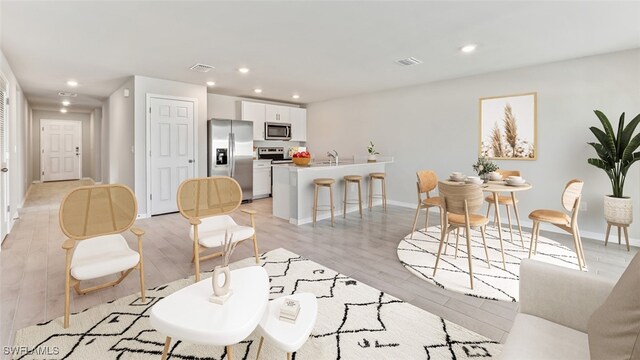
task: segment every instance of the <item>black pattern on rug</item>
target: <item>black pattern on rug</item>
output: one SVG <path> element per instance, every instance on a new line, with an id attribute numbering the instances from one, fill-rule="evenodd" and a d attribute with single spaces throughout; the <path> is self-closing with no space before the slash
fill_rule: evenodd
<path id="1" fill-rule="evenodd" d="M 500 353 L 501 345 L 369 286 L 283 249 L 278 249 L 261 255 L 261 264 L 269 275 L 272 298 L 303 292 L 313 292 L 318 300 L 318 319 L 309 339 L 294 355 L 293 359 L 462 359 L 481 357 L 490 358 Z M 43 356 L 40 349 L 59 349 L 56 359 L 159 359 L 164 345 L 165 337 L 150 326 L 148 318 L 151 307 L 161 299 L 194 282 L 192 277 L 147 290 L 147 301 L 143 303 L 137 295 L 128 296 L 72 315 L 70 329 L 62 329 L 62 317 L 19 330 L 14 345 L 27 347 L 31 352 L 19 355 L 18 359 L 51 359 L 51 355 Z M 170 348 L 168 359 L 218 360 L 227 359 L 226 349 L 222 347 L 197 345 L 175 339 Z M 242 342 L 234 345 L 234 359 L 255 359 L 258 337 L 255 332 Z M 284 352 L 265 341 L 260 359 L 277 359 L 286 357 Z M 250 258 L 232 264 L 232 268 L 252 266 L 254 260 Z"/>
<path id="2" fill-rule="evenodd" d="M 486 239 L 491 269 L 488 267 L 481 235 L 479 230 L 471 230 L 471 243 L 474 289 L 470 289 L 470 282 L 466 238 L 460 233 L 457 259 L 455 255 L 455 233 L 451 233 L 448 245 L 444 245 L 436 275 L 432 276 L 440 240 L 440 226 L 430 226 L 427 232 L 424 228 L 413 233 L 413 240 L 410 234 L 399 242 L 397 252 L 401 263 L 412 273 L 424 280 L 444 289 L 455 291 L 470 296 L 493 300 L 518 302 L 519 270 L 521 260 L 528 257 L 529 234 L 524 235 L 524 248 L 516 229 L 511 244 L 509 230 L 503 227 L 503 243 L 506 269 L 503 267 L 498 229 L 488 226 L 486 230 Z M 540 235 L 537 252 L 532 258 L 541 261 L 566 267 L 579 269 L 575 251 Z"/>

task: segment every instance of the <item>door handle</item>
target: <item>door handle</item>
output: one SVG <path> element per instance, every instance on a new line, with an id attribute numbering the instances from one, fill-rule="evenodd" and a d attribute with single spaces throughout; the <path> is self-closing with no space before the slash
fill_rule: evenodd
<path id="1" fill-rule="evenodd" d="M 189 159 L 188 162 L 189 163 L 194 163 L 194 160 L 193 159 Z"/>
<path id="2" fill-rule="evenodd" d="M 8 172 L 8 168 L 4 167 L 0 169 L 0 171 L 5 173 Z"/>

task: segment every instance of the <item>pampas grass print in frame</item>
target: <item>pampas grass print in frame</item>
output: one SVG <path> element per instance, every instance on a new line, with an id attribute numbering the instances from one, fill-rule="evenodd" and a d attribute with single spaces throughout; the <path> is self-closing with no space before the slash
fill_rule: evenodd
<path id="1" fill-rule="evenodd" d="M 494 159 L 506 159 L 535 160 L 537 156 L 536 137 L 537 93 L 483 98 L 480 99 L 480 143 L 479 156 Z"/>

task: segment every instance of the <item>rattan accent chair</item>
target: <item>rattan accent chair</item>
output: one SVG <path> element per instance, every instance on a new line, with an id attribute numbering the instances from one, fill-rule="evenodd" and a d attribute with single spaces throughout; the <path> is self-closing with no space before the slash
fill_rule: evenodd
<path id="1" fill-rule="evenodd" d="M 573 237 L 577 255 L 579 268 L 581 270 L 586 266 L 583 248 L 579 233 L 577 220 L 578 216 L 581 197 L 581 193 L 584 183 L 582 180 L 574 179 L 568 182 L 563 192 L 561 201 L 565 210 L 570 211 L 570 216 L 563 211 L 542 209 L 532 211 L 529 215 L 529 219 L 533 221 L 532 233 L 529 251 L 529 259 L 532 253 L 537 253 L 537 246 L 540 229 L 540 223 L 544 222 L 552 224 L 570 233 Z"/>
<path id="2" fill-rule="evenodd" d="M 442 232 L 436 260 L 434 268 L 433 275 L 435 278 L 442 249 L 449 232 L 461 228 L 465 229 L 466 242 L 470 281 L 470 286 L 473 290 L 473 281 L 471 235 L 471 227 L 480 228 L 483 242 L 487 265 L 491 268 L 485 237 L 485 228 L 490 219 L 477 213 L 483 205 L 483 193 L 480 186 L 473 184 L 448 184 L 444 182 L 438 182 L 438 190 L 442 200 L 442 208 L 444 219 L 443 224 L 445 227 Z M 505 261 L 502 252 L 503 266 Z M 456 241 L 456 255 L 457 253 L 457 239 Z"/>
<path id="3" fill-rule="evenodd" d="M 417 177 L 417 189 L 418 201 L 412 230 L 410 239 L 413 239 L 413 234 L 416 229 L 419 214 L 421 209 L 426 209 L 425 229 L 428 229 L 429 213 L 429 209 L 433 207 L 441 208 L 441 198 L 437 196 L 431 196 L 430 192 L 434 190 L 438 184 L 438 179 L 436 173 L 430 170 L 421 170 L 416 173 Z"/>
<path id="4" fill-rule="evenodd" d="M 140 274 L 141 299 L 145 302 L 144 274 L 142 244 L 143 229 L 132 227 L 137 216 L 137 203 L 133 192 L 125 185 L 111 184 L 79 187 L 68 193 L 62 201 L 59 212 L 59 220 L 62 231 L 68 238 L 61 247 L 66 251 L 65 276 L 65 303 L 64 328 L 68 328 L 70 315 L 70 288 L 74 287 L 75 291 L 80 295 L 103 288 L 117 285 L 134 269 L 138 269 Z M 103 284 L 83 289 L 79 288 L 81 281 L 103 277 L 114 274 L 120 274 L 117 279 Z M 137 237 L 138 248 L 137 252 L 131 249 L 122 235 L 128 229 Z"/>
<path id="5" fill-rule="evenodd" d="M 233 213 L 240 206 L 242 199 L 242 190 L 237 181 L 232 178 L 223 176 L 216 176 L 212 177 L 188 179 L 182 182 L 178 189 L 178 207 L 181 215 L 187 219 L 191 225 L 190 236 L 194 243 L 192 260 L 195 265 L 195 281 L 200 281 L 200 261 L 223 255 L 220 251 L 204 256 L 199 255 L 208 249 L 220 247 L 224 241 L 226 232 L 232 238 L 233 242 L 243 241 L 249 239 L 253 240 L 256 263 L 259 263 L 259 257 L 258 246 L 255 231 L 255 211 L 246 209 L 239 210 L 250 216 L 251 226 L 242 226 L 237 224 L 229 214 Z"/>

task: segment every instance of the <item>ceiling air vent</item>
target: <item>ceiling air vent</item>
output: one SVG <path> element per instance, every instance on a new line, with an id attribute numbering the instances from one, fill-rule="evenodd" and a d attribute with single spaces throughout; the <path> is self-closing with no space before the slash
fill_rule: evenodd
<path id="1" fill-rule="evenodd" d="M 214 67 L 209 65 L 197 63 L 197 64 L 194 65 L 190 67 L 190 70 L 197 72 L 204 73 L 208 72 L 213 69 L 214 69 Z"/>
<path id="2" fill-rule="evenodd" d="M 65 92 L 60 92 L 57 94 L 61 97 L 77 97 L 78 95 L 77 93 Z"/>
<path id="3" fill-rule="evenodd" d="M 394 61 L 398 64 L 404 66 L 408 66 L 412 65 L 421 64 L 422 62 L 422 61 L 418 59 L 413 57 L 408 57 L 410 58 L 401 59 Z"/>

